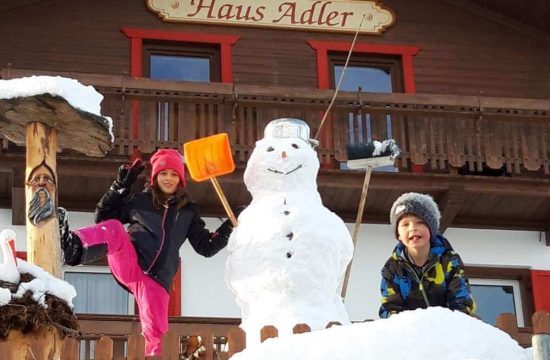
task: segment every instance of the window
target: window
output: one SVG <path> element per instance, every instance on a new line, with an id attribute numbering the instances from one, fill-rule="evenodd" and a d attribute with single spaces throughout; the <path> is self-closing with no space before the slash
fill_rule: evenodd
<path id="1" fill-rule="evenodd" d="M 144 41 L 144 62 L 145 72 L 151 79 L 207 82 L 220 82 L 221 77 L 220 50 L 218 45 L 193 45 L 182 42 L 160 42 Z"/>
<path id="2" fill-rule="evenodd" d="M 134 313 L 134 301 L 133 296 L 121 287 L 115 280 L 107 267 L 86 266 L 80 267 L 78 272 L 74 271 L 64 271 L 64 279 L 75 287 L 77 295 L 73 301 L 76 313 L 107 314 L 128 315 Z M 109 293 L 109 297 L 104 295 Z"/>
<path id="3" fill-rule="evenodd" d="M 352 55 L 342 81 L 340 88 L 343 91 L 359 91 L 384 93 L 403 92 L 402 75 L 400 58 L 396 56 L 373 54 L 362 54 Z M 330 81 L 333 89 L 337 84 L 344 67 L 346 59 L 348 54 L 341 52 L 329 52 Z"/>
<path id="4" fill-rule="evenodd" d="M 219 82 L 221 77 L 220 50 L 218 45 L 193 45 L 185 43 L 171 42 L 152 42 L 146 41 L 144 44 L 144 65 L 145 69 L 144 73 L 148 74 L 151 79 L 162 80 L 188 81 L 199 82 Z M 170 128 L 174 129 L 176 124 L 170 124 L 170 119 L 174 122 L 179 109 L 177 103 L 159 102 L 157 105 L 157 141 L 170 141 Z"/>
<path id="5" fill-rule="evenodd" d="M 402 77 L 400 58 L 396 56 L 389 56 L 374 54 L 366 54 L 352 55 L 345 71 L 344 69 L 347 53 L 335 52 L 329 54 L 329 63 L 331 87 L 336 88 L 343 73 L 339 91 L 360 92 L 371 92 L 382 93 L 403 92 Z M 347 141 L 351 144 L 360 143 L 365 143 L 372 140 L 381 140 L 393 138 L 392 129 L 391 115 L 382 113 L 374 114 L 363 109 L 358 109 L 348 114 L 348 137 Z M 375 171 L 396 172 L 397 168 L 393 166 L 376 167 Z M 342 162 L 339 168 L 343 169 L 347 168 L 346 163 Z"/>
<path id="6" fill-rule="evenodd" d="M 531 279 L 531 273 L 529 269 L 525 268 L 465 266 L 465 272 L 469 279 L 474 299 L 477 305 L 477 312 L 484 322 L 495 324 L 497 315 L 506 312 L 515 314 L 519 326 L 532 326 L 531 318 L 534 312 L 534 304 Z"/>
<path id="7" fill-rule="evenodd" d="M 402 92 L 412 94 L 416 92 L 413 63 L 413 58 L 420 50 L 418 46 L 380 44 L 357 42 L 354 46 L 349 68 L 354 76 L 346 79 L 342 87 L 352 91 L 357 91 L 359 85 L 365 91 L 390 92 Z M 380 140 L 388 137 L 388 122 L 391 130 L 391 120 L 386 113 L 378 111 L 377 113 L 368 112 L 364 109 L 359 109 L 352 113 L 348 114 L 348 118 L 338 119 L 348 125 L 351 114 L 353 125 L 334 134 L 332 122 L 328 122 L 323 130 L 325 134 L 321 139 L 321 146 L 332 148 L 339 146 L 337 153 L 346 152 L 341 147 L 353 139 L 352 143 L 371 139 Z M 352 44 L 352 42 L 312 40 L 307 40 L 308 44 L 316 51 L 318 80 L 319 89 L 335 88 L 340 73 Z M 341 137 L 334 140 L 333 135 Z M 340 121 L 339 126 L 343 127 Z M 359 75 L 359 79 L 354 78 Z"/>
<path id="8" fill-rule="evenodd" d="M 210 62 L 210 81 L 219 81 L 223 83 L 233 83 L 232 58 L 232 47 L 240 38 L 239 36 L 204 33 L 190 33 L 178 31 L 168 31 L 149 29 L 129 28 L 125 27 L 121 30 L 130 40 L 130 51 L 131 55 L 130 72 L 131 77 L 156 76 L 160 79 L 174 79 L 185 80 L 181 77 L 188 76 L 190 72 L 181 72 L 181 66 L 178 71 L 174 73 L 174 67 L 178 67 L 177 64 L 191 59 L 177 59 L 173 57 L 193 58 L 208 57 Z M 178 114 L 170 108 L 170 102 L 167 107 L 161 102 L 157 107 L 158 119 L 157 139 L 163 139 L 172 136 L 172 142 L 166 145 L 174 147 L 181 143 L 176 121 L 164 121 L 170 118 L 170 113 L 175 120 Z M 133 101 L 133 129 L 132 138 L 137 141 L 141 138 L 151 141 L 149 133 L 143 134 L 144 130 L 148 132 L 154 126 L 140 127 L 140 103 Z M 154 62 L 153 67 L 157 68 L 157 61 L 168 61 L 170 68 L 166 73 L 160 69 L 151 71 L 151 56 L 154 49 L 154 54 L 159 56 Z M 214 64 L 218 64 L 216 69 L 212 70 Z M 218 60 L 211 56 L 219 56 Z M 204 63 L 204 60 L 199 60 L 199 63 Z"/>
<path id="9" fill-rule="evenodd" d="M 519 280 L 483 279 L 471 278 L 470 282 L 472 294 L 477 304 L 477 313 L 485 323 L 496 325 L 497 316 L 503 313 L 513 313 L 516 317 L 518 326 L 524 327 L 524 322 L 519 284 Z"/>

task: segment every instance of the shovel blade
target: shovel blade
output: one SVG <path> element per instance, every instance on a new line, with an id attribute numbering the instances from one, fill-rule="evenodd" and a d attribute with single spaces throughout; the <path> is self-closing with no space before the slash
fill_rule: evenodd
<path id="1" fill-rule="evenodd" d="M 228 135 L 226 132 L 213 135 L 188 142 L 183 145 L 183 151 L 187 168 L 192 179 L 196 181 L 201 181 L 233 172 L 235 168 L 230 147 Z"/>

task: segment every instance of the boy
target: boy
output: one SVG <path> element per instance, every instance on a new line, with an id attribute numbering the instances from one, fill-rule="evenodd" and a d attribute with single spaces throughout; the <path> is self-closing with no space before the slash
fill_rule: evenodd
<path id="1" fill-rule="evenodd" d="M 417 193 L 405 193 L 398 198 L 392 206 L 390 213 L 390 221 L 396 237 L 399 241 L 392 254 L 382 269 L 382 280 L 381 284 L 382 304 L 379 312 L 380 318 L 386 318 L 393 314 L 406 310 L 411 310 L 433 306 L 441 306 L 471 314 L 475 312 L 475 304 L 470 292 L 468 280 L 464 273 L 463 264 L 459 256 L 444 237 L 438 234 L 440 216 L 440 211 L 431 196 Z"/>

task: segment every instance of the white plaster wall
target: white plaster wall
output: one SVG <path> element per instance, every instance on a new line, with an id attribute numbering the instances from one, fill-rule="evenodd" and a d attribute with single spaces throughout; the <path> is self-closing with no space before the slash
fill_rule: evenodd
<path id="1" fill-rule="evenodd" d="M 475 265 L 519 267 L 541 270 L 550 270 L 550 247 L 546 246 L 544 235 L 538 232 L 493 230 L 482 230 L 450 228 L 444 233 L 467 265 Z M 240 317 L 240 310 L 235 303 L 234 297 L 225 284 L 225 262 L 228 254 L 225 249 L 212 258 L 205 258 L 195 253 L 187 241 L 179 252 L 182 258 L 182 312 L 184 316 L 223 317 Z M 370 225 L 362 225 L 358 242 L 356 247 L 351 275 L 345 303 L 352 320 L 378 319 L 380 271 L 396 243 L 389 225 Z M 0 209 L 0 230 L 9 227 L 17 232 L 17 250 L 22 251 L 26 250 L 25 237 L 25 226 L 11 226 L 11 209 Z M 70 212 L 70 224 L 72 228 L 93 224 L 93 213 Z M 216 218 L 206 218 L 207 227 L 213 232 L 223 221 Z M 353 228 L 353 224 L 348 224 L 350 232 Z"/>

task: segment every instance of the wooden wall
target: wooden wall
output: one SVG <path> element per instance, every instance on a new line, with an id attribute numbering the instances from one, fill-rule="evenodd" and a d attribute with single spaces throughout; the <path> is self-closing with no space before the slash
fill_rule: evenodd
<path id="1" fill-rule="evenodd" d="M 147 10 L 144 0 L 93 0 L 52 0 L 31 2 L 30 5 L 0 12 L 0 69 L 8 65 L 17 68 L 114 74 L 129 74 L 129 41 L 120 29 L 126 27 L 238 35 L 242 37 L 234 47 L 233 60 L 235 82 L 240 83 L 317 87 L 315 52 L 305 43 L 305 39 L 352 41 L 352 35 L 323 32 L 304 32 L 243 27 L 195 25 L 176 23 L 164 23 L 154 14 Z M 550 43 L 500 24 L 487 18 L 441 0 L 384 0 L 383 4 L 395 11 L 397 23 L 381 36 L 360 36 L 359 42 L 421 46 L 421 50 L 414 60 L 417 92 L 435 94 L 462 94 L 504 97 L 547 98 L 550 93 Z"/>

